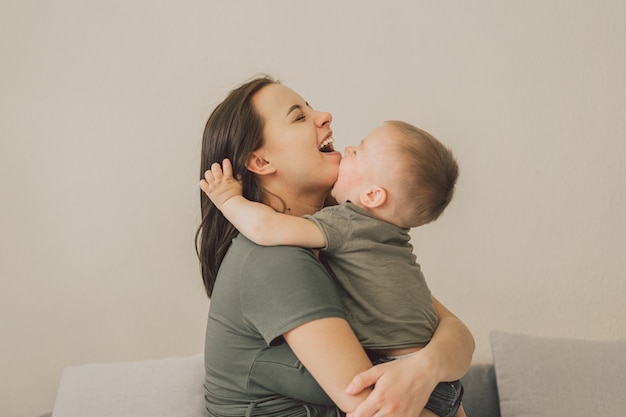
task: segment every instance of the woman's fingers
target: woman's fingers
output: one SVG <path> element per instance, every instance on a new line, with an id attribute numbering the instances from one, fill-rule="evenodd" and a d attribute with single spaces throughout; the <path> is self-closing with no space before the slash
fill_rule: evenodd
<path id="1" fill-rule="evenodd" d="M 358 394 L 366 388 L 373 386 L 382 375 L 382 371 L 381 367 L 373 367 L 366 371 L 362 372 L 354 377 L 346 389 L 346 393 L 353 395 Z M 379 411 L 381 404 L 377 396 L 371 394 L 351 413 L 346 414 L 349 417 L 372 417 Z"/>
<path id="2" fill-rule="evenodd" d="M 349 385 L 346 389 L 346 393 L 353 395 L 358 394 L 366 388 L 374 385 L 378 379 L 382 374 L 381 367 L 373 367 L 368 370 L 363 372 L 362 372 L 354 377 Z"/>

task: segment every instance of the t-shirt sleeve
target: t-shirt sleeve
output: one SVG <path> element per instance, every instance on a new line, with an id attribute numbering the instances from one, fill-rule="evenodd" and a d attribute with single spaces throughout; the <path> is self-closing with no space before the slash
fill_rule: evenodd
<path id="1" fill-rule="evenodd" d="M 335 317 L 347 318 L 334 283 L 321 264 L 310 251 L 300 248 L 288 246 L 260 247 L 251 252 L 246 263 L 251 270 L 246 272 L 251 278 L 246 283 L 246 288 L 241 291 L 241 305 L 246 322 L 257 330 L 268 344 L 286 332 L 300 325 L 320 318 Z"/>
<path id="2" fill-rule="evenodd" d="M 353 223 L 349 217 L 343 212 L 339 210 L 339 206 L 331 206 L 323 209 L 312 215 L 303 216 L 314 222 L 321 230 L 325 237 L 326 245 L 322 250 L 332 253 L 339 250 L 351 236 Z"/>

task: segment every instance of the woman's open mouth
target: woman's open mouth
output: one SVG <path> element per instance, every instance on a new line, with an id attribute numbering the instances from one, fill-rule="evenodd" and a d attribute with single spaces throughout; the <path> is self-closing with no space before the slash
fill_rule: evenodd
<path id="1" fill-rule="evenodd" d="M 333 145 L 334 141 L 333 137 L 329 137 L 323 141 L 319 148 L 319 151 L 327 153 L 328 152 L 333 152 L 335 151 Z"/>

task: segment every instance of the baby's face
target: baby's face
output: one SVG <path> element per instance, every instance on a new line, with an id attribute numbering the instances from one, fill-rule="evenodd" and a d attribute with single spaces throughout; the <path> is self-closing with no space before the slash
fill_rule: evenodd
<path id="1" fill-rule="evenodd" d="M 346 147 L 345 154 L 340 163 L 338 178 L 330 194 L 340 203 L 349 201 L 359 205 L 359 196 L 370 186 L 375 184 L 382 186 L 380 177 L 386 168 L 391 168 L 394 161 L 392 149 L 388 146 L 391 139 L 395 134 L 392 127 L 387 125 L 382 125 L 369 133 L 359 145 Z"/>

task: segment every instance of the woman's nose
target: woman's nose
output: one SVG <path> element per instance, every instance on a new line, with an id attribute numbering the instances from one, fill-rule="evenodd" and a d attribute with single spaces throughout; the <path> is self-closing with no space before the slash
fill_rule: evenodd
<path id="1" fill-rule="evenodd" d="M 322 127 L 328 125 L 332 122 L 332 117 L 331 113 L 327 112 L 318 112 L 316 119 L 316 121 L 319 127 Z"/>

